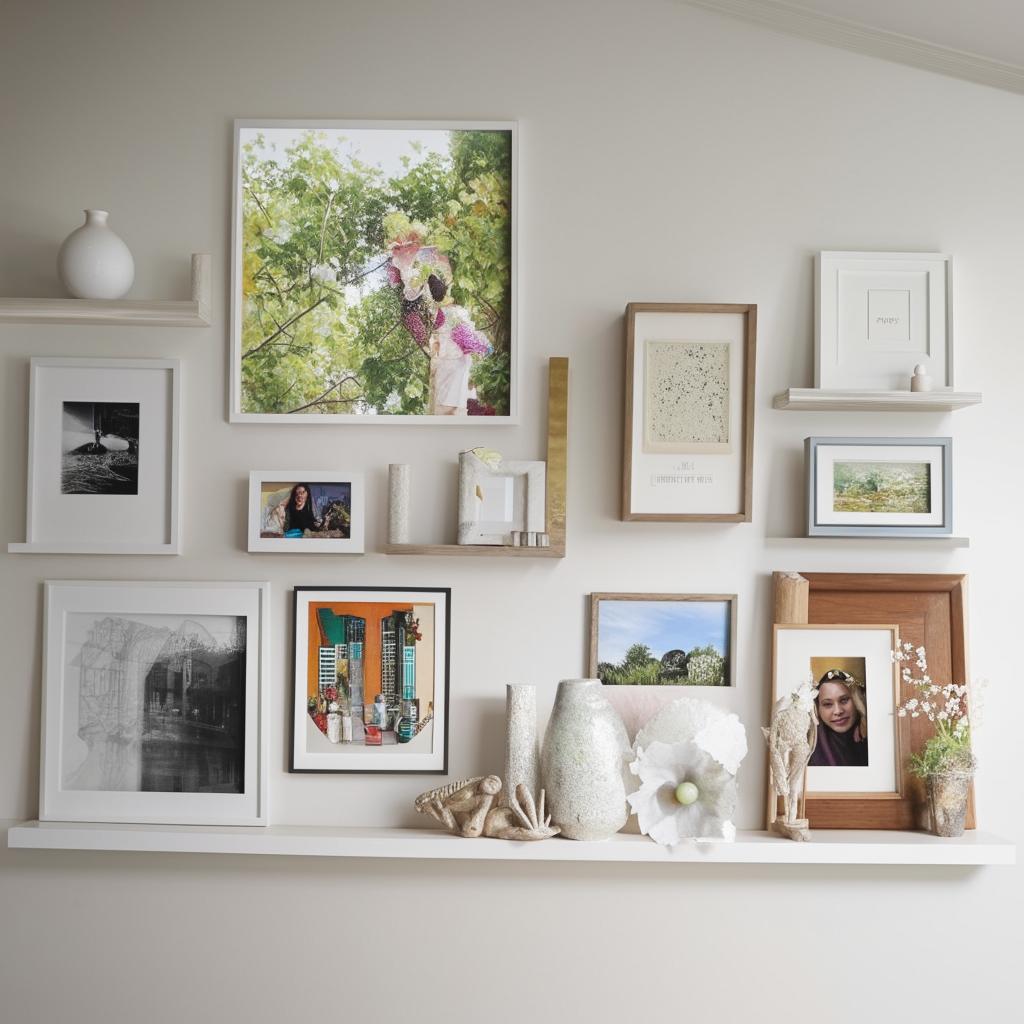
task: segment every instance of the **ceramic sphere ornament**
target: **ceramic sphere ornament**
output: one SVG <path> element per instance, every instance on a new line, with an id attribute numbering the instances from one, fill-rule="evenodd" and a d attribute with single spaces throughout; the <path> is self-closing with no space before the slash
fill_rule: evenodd
<path id="1" fill-rule="evenodd" d="M 123 297 L 131 287 L 134 277 L 134 260 L 126 244 L 107 224 L 108 211 L 85 209 L 86 222 L 70 234 L 64 241 L 58 253 L 58 273 L 64 286 L 73 297 L 86 299 L 117 299 Z"/>

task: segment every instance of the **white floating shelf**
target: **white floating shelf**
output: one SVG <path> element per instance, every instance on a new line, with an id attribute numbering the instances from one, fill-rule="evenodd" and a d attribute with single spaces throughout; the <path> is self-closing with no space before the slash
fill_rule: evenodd
<path id="1" fill-rule="evenodd" d="M 765 544 L 781 546 L 793 546 L 816 543 L 825 546 L 824 542 L 863 546 L 878 542 L 883 543 L 899 542 L 905 545 L 909 551 L 919 547 L 925 548 L 934 546 L 952 548 L 970 548 L 970 538 L 966 537 L 940 535 L 920 537 L 862 536 L 831 536 L 825 535 L 809 537 L 765 537 Z"/>
<path id="2" fill-rule="evenodd" d="M 950 390 L 922 392 L 873 390 L 831 390 L 812 388 L 791 388 L 775 397 L 773 404 L 776 409 L 794 411 L 854 411 L 877 412 L 949 412 L 982 403 L 981 392 L 958 392 Z"/>
<path id="3" fill-rule="evenodd" d="M 204 327 L 210 325 L 211 283 L 211 255 L 194 253 L 191 258 L 191 300 L 102 300 L 59 298 L 0 298 L 0 323 L 27 324 L 31 323 L 193 327 Z"/>
<path id="4" fill-rule="evenodd" d="M 792 842 L 761 831 L 741 831 L 733 843 L 684 843 L 669 851 L 643 836 L 620 834 L 605 842 L 577 842 L 557 838 L 535 843 L 482 839 L 462 839 L 437 830 L 339 827 L 217 827 L 38 822 L 30 820 L 8 829 L 8 845 L 12 848 L 76 850 L 422 859 L 679 863 L 979 865 L 1011 865 L 1017 860 L 1015 844 L 986 833 L 972 831 L 957 839 L 943 839 L 925 833 L 907 832 L 814 830 L 811 842 Z"/>

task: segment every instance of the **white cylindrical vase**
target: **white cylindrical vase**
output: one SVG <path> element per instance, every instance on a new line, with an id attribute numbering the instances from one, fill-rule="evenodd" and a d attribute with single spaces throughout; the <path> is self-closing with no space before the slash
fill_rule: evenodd
<path id="1" fill-rule="evenodd" d="M 76 298 L 93 299 L 119 299 L 127 293 L 134 279 L 134 260 L 126 244 L 107 224 L 108 212 L 101 210 L 85 210 L 86 222 L 64 240 L 58 254 L 58 273 L 66 289 Z"/>
<path id="2" fill-rule="evenodd" d="M 539 794 L 540 763 L 537 728 L 536 686 L 527 684 L 508 684 L 507 688 L 506 705 L 506 739 L 503 790 L 503 803 L 508 804 L 520 783 L 524 784 L 536 801 Z"/>
<path id="3" fill-rule="evenodd" d="M 392 544 L 409 544 L 410 465 L 406 464 L 390 464 L 389 469 L 389 511 L 388 542 Z"/>
<path id="4" fill-rule="evenodd" d="M 600 679 L 580 679 L 560 681 L 554 706 L 545 734 L 541 758 L 542 783 L 546 793 L 547 810 L 565 838 L 580 840 L 605 840 L 623 828 L 628 816 L 625 774 L 632 756 L 630 743 L 622 720 L 603 694 Z"/>

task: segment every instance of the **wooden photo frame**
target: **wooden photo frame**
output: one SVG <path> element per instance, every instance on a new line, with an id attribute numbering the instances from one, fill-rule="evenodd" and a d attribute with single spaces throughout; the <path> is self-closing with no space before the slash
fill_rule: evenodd
<path id="1" fill-rule="evenodd" d="M 626 307 L 625 398 L 622 501 L 623 521 L 710 522 L 751 522 L 752 514 L 756 304 L 631 303 Z"/>
<path id="2" fill-rule="evenodd" d="M 593 593 L 590 598 L 589 676 L 612 686 L 734 686 L 736 682 L 736 638 L 737 596 L 728 594 Z M 627 655 L 634 645 L 643 645 L 650 652 L 646 662 L 640 663 Z M 611 650 L 620 663 L 616 665 L 608 661 Z M 690 659 L 695 652 L 701 656 L 696 663 Z M 649 605 L 645 619 L 642 605 Z M 605 644 L 601 643 L 603 619 Z"/>
<path id="3" fill-rule="evenodd" d="M 873 626 L 881 622 L 898 627 L 900 640 L 926 647 L 930 672 L 937 681 L 968 684 L 966 616 L 967 578 L 964 574 L 864 574 L 775 572 L 773 576 L 775 623 Z M 928 829 L 928 811 L 923 784 L 909 772 L 907 757 L 921 750 L 934 729 L 926 718 L 900 720 L 899 796 L 883 798 L 870 794 L 804 794 L 800 816 L 808 819 L 811 828 L 902 830 Z M 967 828 L 975 828 L 973 790 L 968 805 Z M 913 695 L 912 689 L 901 683 L 900 702 Z M 771 821 L 772 800 L 769 794 L 768 808 Z"/>

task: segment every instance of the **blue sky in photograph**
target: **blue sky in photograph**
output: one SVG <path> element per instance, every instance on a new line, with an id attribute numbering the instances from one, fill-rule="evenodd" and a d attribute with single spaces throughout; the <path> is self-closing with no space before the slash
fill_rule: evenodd
<path id="1" fill-rule="evenodd" d="M 723 657 L 727 652 L 730 611 L 728 602 L 706 601 L 634 601 L 602 600 L 598 607 L 598 661 L 620 663 L 630 645 L 645 643 L 659 660 L 668 650 L 681 649 L 687 652 L 698 646 L 713 646 Z"/>

